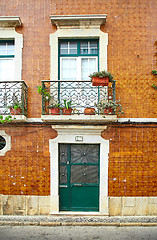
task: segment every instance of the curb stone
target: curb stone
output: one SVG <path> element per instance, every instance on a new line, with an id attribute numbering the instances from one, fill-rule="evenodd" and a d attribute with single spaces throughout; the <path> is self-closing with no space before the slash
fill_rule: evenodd
<path id="1" fill-rule="evenodd" d="M 122 227 L 131 226 L 129 227 L 135 226 L 139 226 L 148 227 L 157 226 L 157 223 L 151 223 L 133 222 L 120 222 L 122 223 L 114 222 L 110 223 L 98 222 L 27 222 L 9 221 L 0 221 L 0 226 L 34 226 L 48 226 L 46 227 L 55 226 L 111 226 Z"/>

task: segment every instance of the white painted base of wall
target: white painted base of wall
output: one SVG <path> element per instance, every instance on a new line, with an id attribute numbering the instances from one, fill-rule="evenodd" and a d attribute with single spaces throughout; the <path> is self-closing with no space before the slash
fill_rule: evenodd
<path id="1" fill-rule="evenodd" d="M 0 215 L 47 215 L 54 214 L 56 215 L 56 212 L 51 212 L 51 203 L 52 197 L 48 196 L 40 196 L 12 195 L 0 195 Z M 157 197 L 108 197 L 109 207 L 109 216 L 157 216 Z M 101 216 L 108 215 L 103 213 L 97 212 L 58 212 L 57 214 L 60 215 L 77 215 L 81 216 L 83 215 L 90 216 Z"/>
<path id="2" fill-rule="evenodd" d="M 109 197 L 109 215 L 112 216 L 149 216 L 147 215 L 156 216 L 157 214 L 157 197 Z"/>

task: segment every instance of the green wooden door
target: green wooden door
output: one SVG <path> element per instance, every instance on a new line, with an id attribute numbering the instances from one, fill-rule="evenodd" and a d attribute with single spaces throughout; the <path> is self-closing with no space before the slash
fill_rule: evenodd
<path id="1" fill-rule="evenodd" d="M 59 147 L 60 177 L 59 189 L 60 201 L 60 211 L 99 211 L 99 144 L 60 144 Z"/>

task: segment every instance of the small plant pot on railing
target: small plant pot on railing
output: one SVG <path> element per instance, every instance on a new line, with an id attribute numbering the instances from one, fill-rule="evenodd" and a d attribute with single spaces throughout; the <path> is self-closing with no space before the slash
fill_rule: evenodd
<path id="1" fill-rule="evenodd" d="M 50 111 L 51 115 L 60 115 L 60 108 L 50 108 Z"/>
<path id="2" fill-rule="evenodd" d="M 109 82 L 109 78 L 107 77 L 102 78 L 96 77 L 92 77 L 92 85 L 95 86 L 108 86 Z"/>
<path id="3" fill-rule="evenodd" d="M 63 115 L 71 115 L 72 111 L 72 108 L 68 108 L 67 110 L 67 108 L 63 108 L 62 111 Z"/>
<path id="4" fill-rule="evenodd" d="M 22 109 L 21 108 L 13 109 L 15 108 L 10 108 L 10 113 L 13 115 L 21 115 L 22 111 Z"/>
<path id="5" fill-rule="evenodd" d="M 106 72 L 104 69 L 103 71 L 95 72 L 94 73 L 89 75 L 90 79 L 91 77 L 92 85 L 95 86 L 108 86 L 109 82 L 112 82 L 113 78 L 114 77 L 110 74 L 112 73 Z"/>
<path id="6" fill-rule="evenodd" d="M 109 115 L 113 115 L 114 114 L 114 110 L 110 107 L 105 109 L 104 110 L 104 114 Z"/>
<path id="7" fill-rule="evenodd" d="M 95 115 L 95 109 L 93 108 L 85 108 L 84 113 L 86 115 Z"/>

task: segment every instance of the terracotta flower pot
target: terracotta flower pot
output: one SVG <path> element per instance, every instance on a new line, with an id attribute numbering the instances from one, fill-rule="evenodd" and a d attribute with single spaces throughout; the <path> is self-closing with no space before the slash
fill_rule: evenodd
<path id="1" fill-rule="evenodd" d="M 72 111 L 72 108 L 66 109 L 68 108 L 63 108 L 63 115 L 71 115 Z"/>
<path id="2" fill-rule="evenodd" d="M 93 77 L 92 80 L 92 85 L 95 86 L 108 86 L 109 82 L 109 78 L 106 77 L 102 78 L 97 77 Z"/>
<path id="3" fill-rule="evenodd" d="M 85 108 L 84 113 L 86 115 L 95 115 L 95 109 L 93 108 Z"/>
<path id="4" fill-rule="evenodd" d="M 22 109 L 21 108 L 13 109 L 15 108 L 10 108 L 10 113 L 13 115 L 21 115 L 22 111 Z"/>
<path id="5" fill-rule="evenodd" d="M 111 114 L 113 114 L 113 110 L 110 106 L 109 108 L 104 109 L 104 114 L 108 115 L 109 114 L 113 115 Z"/>
<path id="6" fill-rule="evenodd" d="M 52 115 L 60 115 L 60 109 L 58 108 L 51 108 L 50 111 Z"/>

